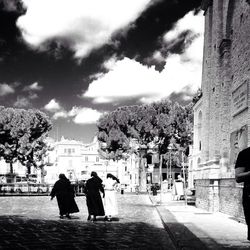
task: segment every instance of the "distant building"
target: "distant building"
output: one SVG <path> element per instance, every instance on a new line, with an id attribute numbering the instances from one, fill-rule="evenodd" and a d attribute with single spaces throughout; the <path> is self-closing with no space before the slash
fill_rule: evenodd
<path id="1" fill-rule="evenodd" d="M 117 176 L 117 164 L 111 164 L 107 160 L 101 159 L 98 152 L 99 146 L 98 142 L 95 138 L 92 143 L 86 144 L 79 141 L 72 140 L 66 139 L 63 136 L 60 141 L 55 142 L 53 146 L 53 151 L 50 152 L 49 163 L 46 167 L 46 172 L 45 181 L 49 183 L 53 183 L 57 180 L 60 173 L 64 173 L 72 182 L 75 182 L 89 179 L 92 171 L 96 171 L 101 178 L 104 178 L 107 172 L 109 172 Z"/>
<path id="2" fill-rule="evenodd" d="M 245 147 L 250 146 L 249 125 L 250 127 L 250 103 L 249 98 L 250 68 L 250 34 L 249 30 L 250 24 L 250 0 L 244 0 L 237 1 L 231 0 L 202 0 L 202 6 L 205 17 L 205 27 L 203 65 L 202 84 L 202 98 L 194 105 L 194 141 L 190 163 L 190 185 L 196 184 L 196 205 L 210 211 L 218 211 L 229 214 L 236 217 L 242 217 L 241 197 L 242 189 L 242 185 L 235 182 L 235 177 L 234 164 L 239 150 L 237 146 L 239 140 L 244 140 Z"/>
<path id="3" fill-rule="evenodd" d="M 71 140 L 66 139 L 62 137 L 60 141 L 54 143 L 53 150 L 49 153 L 48 162 L 47 166 L 45 168 L 46 174 L 45 178 L 45 182 L 49 183 L 53 183 L 57 180 L 60 173 L 64 173 L 72 182 L 75 182 L 89 179 L 92 171 L 96 171 L 100 177 L 100 178 L 105 179 L 108 172 L 119 178 L 121 184 L 126 185 L 128 191 L 134 191 L 134 186 L 138 184 L 139 175 L 138 174 L 138 162 L 135 156 L 131 155 L 127 161 L 124 160 L 116 161 L 104 159 L 99 153 L 99 144 L 95 136 L 94 140 L 91 143 L 85 144 L 79 141 Z"/>
<path id="4" fill-rule="evenodd" d="M 44 182 L 50 184 L 54 184 L 58 179 L 59 174 L 64 173 L 70 180 L 73 183 L 81 181 L 86 181 L 90 176 L 92 171 L 96 171 L 100 177 L 100 178 L 105 179 L 108 172 L 119 178 L 121 184 L 125 187 L 127 191 L 135 191 L 135 186 L 139 185 L 139 164 L 138 157 L 134 154 L 130 155 L 128 159 L 116 161 L 104 159 L 99 153 L 99 143 L 95 137 L 91 143 L 85 144 L 79 141 L 66 139 L 63 136 L 60 141 L 54 141 L 49 138 L 48 142 L 51 148 L 44 160 L 44 169 L 42 169 L 31 167 L 30 174 L 38 183 Z M 27 167 L 22 165 L 20 162 L 15 162 L 13 166 L 14 175 L 18 177 L 27 177 Z M 9 164 L 5 163 L 2 159 L 0 162 L 0 182 L 6 182 L 6 174 L 8 174 L 10 170 Z M 15 183 L 15 178 L 13 180 Z"/>

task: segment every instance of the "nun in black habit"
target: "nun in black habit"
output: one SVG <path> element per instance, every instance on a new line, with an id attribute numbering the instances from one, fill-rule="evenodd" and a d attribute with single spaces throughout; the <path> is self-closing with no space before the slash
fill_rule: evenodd
<path id="1" fill-rule="evenodd" d="M 73 187 L 70 182 L 63 173 L 59 175 L 59 180 L 55 183 L 52 190 L 50 194 L 51 198 L 52 201 L 55 196 L 56 196 L 58 204 L 60 216 L 62 219 L 64 215 L 68 218 L 70 219 L 71 218 L 69 214 L 79 212 L 79 210 L 74 198 L 74 196 L 75 196 Z"/>
<path id="2" fill-rule="evenodd" d="M 105 195 L 101 178 L 98 177 L 97 173 L 93 171 L 92 173 L 91 171 L 91 178 L 87 180 L 85 188 L 86 200 L 88 209 L 89 217 L 88 215 L 88 220 L 96 221 L 96 216 L 104 216 L 105 214 L 102 199 L 100 193 L 101 191 L 103 194 L 103 198 Z"/>

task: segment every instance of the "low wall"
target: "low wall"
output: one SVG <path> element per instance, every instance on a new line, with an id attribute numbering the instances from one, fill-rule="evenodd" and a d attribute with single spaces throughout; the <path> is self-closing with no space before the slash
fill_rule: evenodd
<path id="1" fill-rule="evenodd" d="M 211 212 L 221 212 L 230 215 L 240 221 L 244 221 L 244 216 L 242 206 L 242 185 L 237 184 L 234 178 L 229 178 L 227 179 L 199 179 L 195 181 L 196 193 L 196 206 Z"/>

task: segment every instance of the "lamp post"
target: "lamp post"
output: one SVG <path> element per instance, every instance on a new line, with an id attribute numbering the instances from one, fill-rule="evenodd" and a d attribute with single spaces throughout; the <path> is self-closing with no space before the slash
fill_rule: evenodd
<path id="1" fill-rule="evenodd" d="M 160 186 L 160 204 L 162 201 L 162 160 L 163 156 L 164 155 L 160 154 L 160 161 L 159 172 Z"/>
<path id="2" fill-rule="evenodd" d="M 184 155 L 183 151 L 181 151 L 182 161 L 182 167 L 184 182 L 183 184 L 184 188 L 184 193 L 185 201 L 185 205 L 187 205 L 187 201 L 186 186 L 186 177 L 185 168 Z"/>
<path id="3" fill-rule="evenodd" d="M 169 164 L 170 170 L 169 168 L 169 173 L 170 179 L 169 177 L 170 182 L 169 180 L 170 186 L 170 190 L 172 190 L 172 166 L 171 159 L 172 161 L 171 157 L 171 153 L 173 148 L 173 144 L 171 142 L 167 148 L 169 151 Z"/>

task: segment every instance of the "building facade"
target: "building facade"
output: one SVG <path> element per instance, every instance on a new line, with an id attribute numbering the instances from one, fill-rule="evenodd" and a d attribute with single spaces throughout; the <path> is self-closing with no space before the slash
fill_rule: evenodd
<path id="1" fill-rule="evenodd" d="M 237 141 L 242 140 L 245 148 L 250 145 L 249 127 L 250 123 L 250 104 L 249 100 L 250 66 L 250 34 L 249 30 L 250 24 L 250 1 L 246 0 L 204 0 L 201 5 L 204 11 L 205 21 L 204 50 L 203 57 L 202 90 L 202 97 L 194 107 L 194 141 L 190 163 L 190 170 L 192 174 L 192 186 L 195 182 L 196 190 L 196 206 L 212 211 L 219 211 L 239 218 L 243 217 L 241 202 L 242 185 L 235 182 L 235 176 L 234 165 L 239 150 Z"/>
<path id="2" fill-rule="evenodd" d="M 127 160 L 123 160 L 115 161 L 102 158 L 99 153 L 99 144 L 96 138 L 90 143 L 86 144 L 79 141 L 62 138 L 58 141 L 48 140 L 51 149 L 48 153 L 44 160 L 44 165 L 43 169 L 32 167 L 30 169 L 30 173 L 27 172 L 28 168 L 19 162 L 15 162 L 13 165 L 13 173 L 12 177 L 9 177 L 10 167 L 4 160 L 0 160 L 0 183 L 6 183 L 15 182 L 21 178 L 22 181 L 32 180 L 41 183 L 54 184 L 58 179 L 59 173 L 64 173 L 71 182 L 74 183 L 81 181 L 86 181 L 90 176 L 92 171 L 96 171 L 101 179 L 105 179 L 107 174 L 110 173 L 119 178 L 121 184 L 126 191 L 133 192 L 135 191 L 135 187 L 139 185 L 139 160 L 137 154 L 131 154 Z"/>
<path id="3" fill-rule="evenodd" d="M 104 178 L 107 172 L 111 173 L 117 176 L 118 172 L 117 164 L 112 164 L 111 162 L 101 158 L 98 152 L 99 146 L 98 142 L 95 138 L 90 144 L 85 144 L 79 141 L 67 139 L 66 140 L 63 136 L 60 141 L 55 142 L 53 146 L 53 150 L 49 154 L 48 163 L 46 167 L 46 171 L 45 182 L 49 183 L 53 183 L 57 180 L 60 173 L 64 173 L 70 180 L 71 182 L 84 181 L 90 178 L 91 171 L 96 171 L 101 178 Z"/>
<path id="4" fill-rule="evenodd" d="M 57 180 L 60 173 L 64 173 L 70 180 L 72 182 L 85 181 L 89 178 L 92 171 L 96 171 L 101 179 L 105 179 L 107 174 L 110 173 L 119 178 L 121 185 L 122 183 L 126 187 L 128 191 L 134 191 L 134 187 L 139 184 L 139 177 L 138 173 L 139 167 L 137 159 L 135 155 L 131 155 L 126 161 L 122 160 L 119 161 L 107 160 L 101 157 L 99 153 L 99 144 L 96 138 L 90 143 L 86 144 L 79 141 L 71 140 L 66 139 L 62 137 L 60 141 L 54 143 L 53 148 L 49 155 L 48 159 L 48 163 L 45 170 L 46 174 L 45 179 L 44 177 L 46 183 L 53 183 Z"/>

